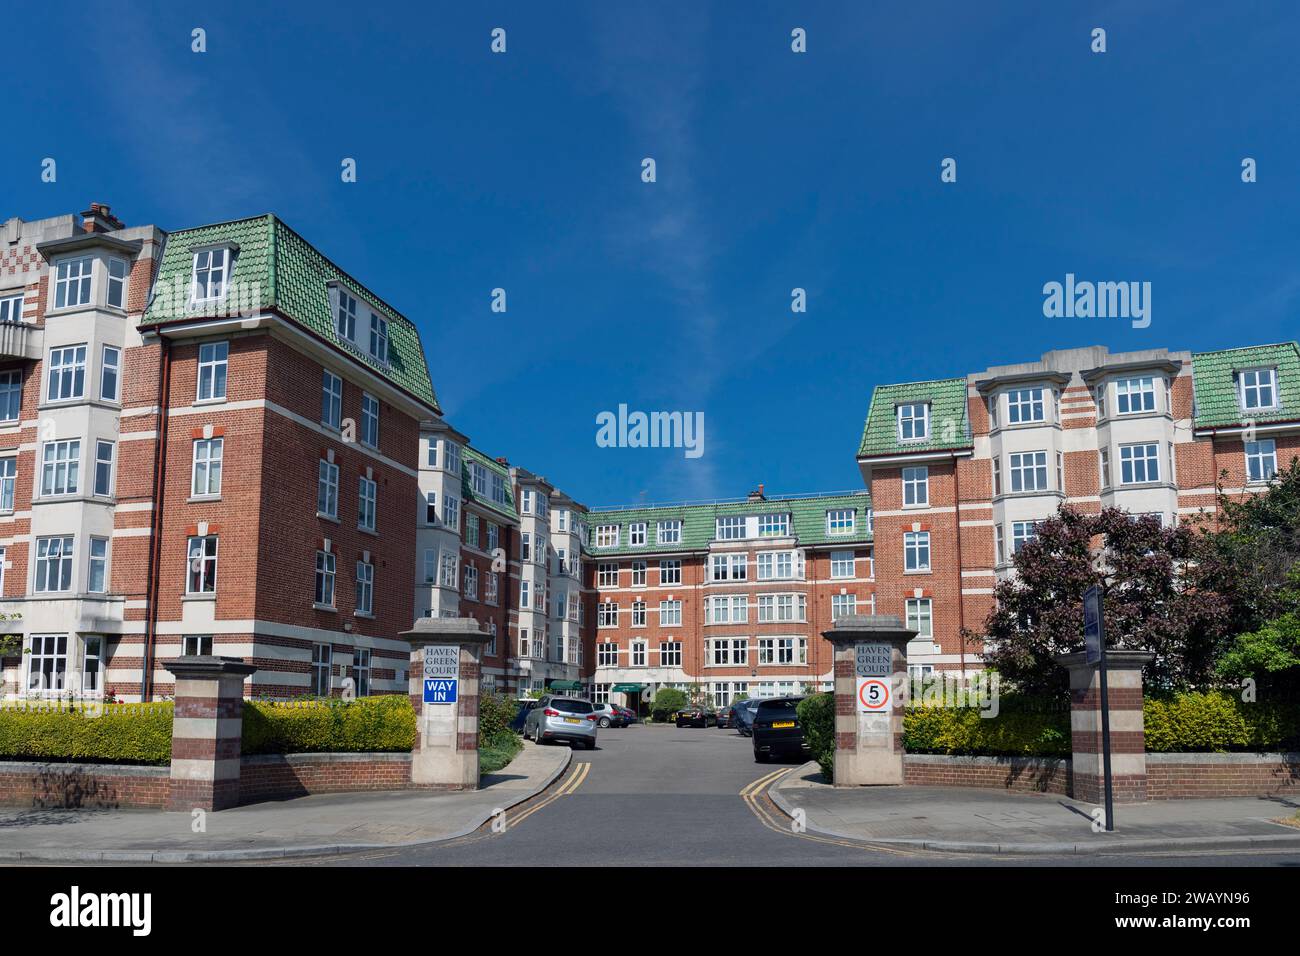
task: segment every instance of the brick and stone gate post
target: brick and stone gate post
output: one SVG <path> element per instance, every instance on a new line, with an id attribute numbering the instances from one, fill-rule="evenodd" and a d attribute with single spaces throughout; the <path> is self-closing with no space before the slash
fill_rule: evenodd
<path id="1" fill-rule="evenodd" d="M 239 803 L 244 680 L 258 668 L 235 659 L 206 656 L 180 656 L 166 666 L 175 679 L 172 755 L 167 809 L 172 810 L 221 810 Z"/>
<path id="2" fill-rule="evenodd" d="M 1106 653 L 1113 795 L 1114 802 L 1138 802 L 1147 800 L 1147 787 L 1144 733 L 1142 668 L 1155 657 L 1149 652 L 1107 649 Z M 1099 803 L 1104 799 L 1103 760 L 1099 664 L 1087 664 L 1085 651 L 1055 657 L 1056 662 L 1068 670 L 1071 696 L 1072 796 L 1080 800 Z"/>
<path id="3" fill-rule="evenodd" d="M 839 618 L 822 636 L 834 645 L 835 720 L 834 785 L 839 786 L 903 784 L 902 718 L 907 675 L 906 645 L 918 633 L 905 628 L 896 616 L 852 615 Z"/>
<path id="4" fill-rule="evenodd" d="M 417 718 L 416 742 L 412 754 L 412 784 L 459 789 L 477 789 L 479 784 L 478 731 L 481 655 L 490 635 L 482 631 L 475 620 L 467 618 L 422 618 L 416 621 L 413 629 L 400 635 L 410 642 L 409 693 Z"/>

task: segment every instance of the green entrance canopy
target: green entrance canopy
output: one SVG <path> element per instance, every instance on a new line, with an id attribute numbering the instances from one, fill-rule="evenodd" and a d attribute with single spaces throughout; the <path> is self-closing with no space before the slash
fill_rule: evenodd
<path id="1" fill-rule="evenodd" d="M 626 683 L 614 684 L 610 689 L 611 692 L 622 693 L 639 693 L 646 688 L 646 684 Z"/>
<path id="2" fill-rule="evenodd" d="M 580 690 L 583 686 L 581 682 L 569 680 L 557 680 L 549 683 L 549 688 L 555 690 L 567 691 L 572 690 Z"/>

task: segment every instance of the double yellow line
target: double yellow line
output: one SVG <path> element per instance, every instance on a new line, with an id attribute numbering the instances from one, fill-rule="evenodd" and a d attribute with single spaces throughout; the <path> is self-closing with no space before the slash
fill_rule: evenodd
<path id="1" fill-rule="evenodd" d="M 825 837 L 795 830 L 791 825 L 783 825 L 778 819 L 761 801 L 766 790 L 794 768 L 787 767 L 770 773 L 750 783 L 740 791 L 740 795 L 752 812 L 766 828 L 781 834 L 823 844 L 841 846 L 864 850 L 872 850 L 900 856 L 909 856 L 914 855 L 895 848 L 860 842 Z"/>
<path id="2" fill-rule="evenodd" d="M 587 762 L 582 762 L 575 765 L 569 776 L 561 785 L 557 791 L 524 812 L 514 817 L 508 822 L 507 829 L 517 826 L 530 816 L 562 797 L 572 795 L 586 779 L 590 771 L 591 764 Z"/>

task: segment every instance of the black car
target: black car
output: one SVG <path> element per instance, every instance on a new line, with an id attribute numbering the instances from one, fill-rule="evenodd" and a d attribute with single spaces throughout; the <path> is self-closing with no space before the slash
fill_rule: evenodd
<path id="1" fill-rule="evenodd" d="M 735 727 L 741 736 L 751 736 L 754 715 L 758 706 L 761 701 L 756 699 L 749 699 L 732 706 L 733 722 Z"/>
<path id="2" fill-rule="evenodd" d="M 707 728 L 711 724 L 717 724 L 717 714 L 712 708 L 705 705 L 689 705 L 672 714 L 672 718 L 678 728 L 690 726 Z"/>
<path id="3" fill-rule="evenodd" d="M 803 697 L 777 697 L 760 700 L 754 715 L 752 733 L 755 762 L 767 762 L 771 756 L 806 756 L 809 751 L 802 727 L 798 719 L 796 709 Z"/>

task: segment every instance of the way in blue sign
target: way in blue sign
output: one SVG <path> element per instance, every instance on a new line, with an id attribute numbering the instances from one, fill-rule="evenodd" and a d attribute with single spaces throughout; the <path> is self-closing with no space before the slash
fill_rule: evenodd
<path id="1" fill-rule="evenodd" d="M 458 679 L 424 679 L 423 702 L 427 703 L 444 704 L 457 702 Z"/>

